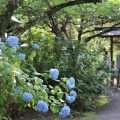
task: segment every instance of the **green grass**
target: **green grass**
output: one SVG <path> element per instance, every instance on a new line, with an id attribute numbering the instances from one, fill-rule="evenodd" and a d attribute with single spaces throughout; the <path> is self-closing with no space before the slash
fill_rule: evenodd
<path id="1" fill-rule="evenodd" d="M 96 105 L 98 109 L 103 107 L 109 103 L 110 101 L 107 96 L 106 96 L 102 94 L 100 95 L 99 95 L 97 100 L 96 101 Z M 96 114 L 96 113 L 92 111 L 93 112 L 89 111 L 91 112 L 86 112 L 82 118 L 79 120 L 100 120 L 100 119 Z"/>
<path id="2" fill-rule="evenodd" d="M 95 112 L 87 112 L 83 115 L 85 116 L 80 119 L 81 120 L 99 120 L 99 118 L 100 117 L 96 116 Z"/>
<path id="3" fill-rule="evenodd" d="M 97 108 L 99 108 L 103 107 L 109 103 L 110 101 L 110 99 L 106 96 L 102 94 L 100 95 L 99 95 L 97 100 L 96 103 Z"/>

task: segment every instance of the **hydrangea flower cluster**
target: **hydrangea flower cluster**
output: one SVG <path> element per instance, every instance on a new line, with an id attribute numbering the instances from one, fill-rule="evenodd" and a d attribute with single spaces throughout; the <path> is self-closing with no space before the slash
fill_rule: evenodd
<path id="1" fill-rule="evenodd" d="M 14 45 L 14 46 L 18 51 L 20 48 L 20 46 L 18 45 Z"/>
<path id="2" fill-rule="evenodd" d="M 120 70 L 117 68 L 113 68 L 114 71 L 118 72 Z"/>
<path id="3" fill-rule="evenodd" d="M 24 101 L 29 102 L 33 99 L 33 98 L 32 94 L 26 92 L 22 94 L 24 95 L 22 97 Z"/>
<path id="4" fill-rule="evenodd" d="M 19 87 L 15 87 L 17 88 L 13 89 L 13 92 L 16 93 L 20 92 L 20 88 Z"/>
<path id="5" fill-rule="evenodd" d="M 70 89 L 74 87 L 75 85 L 75 81 L 73 77 L 70 77 L 69 80 L 70 81 L 66 83 L 67 87 Z"/>
<path id="6" fill-rule="evenodd" d="M 17 49 L 16 47 L 12 46 L 12 53 L 16 53 Z"/>
<path id="7" fill-rule="evenodd" d="M 67 99 L 68 103 L 73 103 L 75 101 L 75 97 L 73 96 L 66 96 L 66 101 Z"/>
<path id="8" fill-rule="evenodd" d="M 64 54 L 65 56 L 69 56 L 71 54 L 66 52 Z"/>
<path id="9" fill-rule="evenodd" d="M 13 36 L 9 36 L 6 41 L 9 46 L 13 46 L 18 45 L 18 43 L 19 39 L 17 37 Z"/>
<path id="10" fill-rule="evenodd" d="M 66 96 L 66 101 L 67 99 L 68 103 L 73 103 L 75 100 L 77 95 L 75 91 L 73 89 L 70 93 L 70 96 Z"/>
<path id="11" fill-rule="evenodd" d="M 59 115 L 63 118 L 69 115 L 70 114 L 70 110 L 69 106 L 64 106 L 59 113 Z"/>
<path id="12" fill-rule="evenodd" d="M 5 50 L 7 49 L 5 45 L 6 44 L 0 43 L 0 49 Z"/>
<path id="13" fill-rule="evenodd" d="M 0 48 L 0 55 L 2 55 L 2 50 Z"/>
<path id="14" fill-rule="evenodd" d="M 57 79 L 59 75 L 59 71 L 56 69 L 50 69 L 50 71 L 49 71 L 51 75 L 52 79 L 52 80 L 56 80 Z"/>
<path id="15" fill-rule="evenodd" d="M 40 79 L 40 84 L 43 84 L 44 80 L 42 79 Z"/>
<path id="16" fill-rule="evenodd" d="M 25 60 L 26 55 L 23 53 L 19 53 L 18 56 L 21 60 Z"/>
<path id="17" fill-rule="evenodd" d="M 77 95 L 76 91 L 72 90 L 70 93 L 70 95 L 76 97 Z"/>
<path id="18" fill-rule="evenodd" d="M 43 112 L 44 113 L 48 111 L 48 107 L 47 103 L 42 100 L 39 100 L 36 106 L 37 111 L 39 112 Z"/>
<path id="19" fill-rule="evenodd" d="M 32 47 L 34 49 L 39 49 L 39 45 L 37 44 L 33 44 Z"/>

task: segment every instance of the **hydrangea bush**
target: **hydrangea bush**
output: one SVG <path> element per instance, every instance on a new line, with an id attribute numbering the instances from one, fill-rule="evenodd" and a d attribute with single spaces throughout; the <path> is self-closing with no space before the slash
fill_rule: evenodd
<path id="1" fill-rule="evenodd" d="M 73 49 L 73 43 L 67 43 L 67 46 L 63 45 L 62 46 L 62 42 L 59 43 L 60 47 L 60 53 L 58 54 L 59 51 L 51 51 L 44 46 L 45 49 L 41 48 L 38 44 L 33 44 L 26 48 L 26 50 L 19 45 L 19 39 L 14 36 L 9 36 L 5 43 L 0 42 L 0 78 L 1 76 L 0 83 L 0 120 L 3 116 L 7 116 L 7 111 L 10 106 L 14 103 L 19 105 L 18 110 L 22 110 L 22 108 L 26 107 L 30 107 L 39 112 L 43 112 L 44 113 L 50 110 L 54 113 L 57 113 L 63 118 L 69 115 L 71 110 L 71 107 L 80 110 L 81 106 L 87 109 L 92 109 L 93 104 L 95 96 L 96 95 L 107 91 L 107 83 L 104 83 L 104 79 L 108 82 L 107 78 L 115 74 L 115 69 L 109 68 L 106 64 L 99 60 L 97 56 L 99 51 L 91 51 L 81 42 L 78 47 Z M 65 53 L 70 53 L 66 57 Z M 50 52 L 52 54 L 49 56 Z"/>
<path id="2" fill-rule="evenodd" d="M 75 80 L 74 78 L 70 76 L 70 78 L 63 78 L 59 79 L 59 76 L 60 72 L 58 69 L 54 68 L 50 68 L 50 70 L 46 72 L 42 73 L 37 72 L 35 68 L 32 65 L 33 60 L 34 56 L 35 56 L 34 51 L 38 50 L 39 48 L 38 44 L 36 44 L 32 45 L 31 52 L 32 50 L 31 54 L 28 54 L 24 52 L 21 48 L 18 42 L 19 40 L 17 37 L 13 36 L 9 36 L 6 41 L 6 43 L 0 43 L 1 52 L 0 57 L 0 78 L 1 76 L 0 83 L 0 120 L 3 117 L 7 116 L 7 110 L 12 108 L 9 108 L 10 104 L 15 103 L 19 105 L 18 109 L 19 111 L 23 108 L 28 106 L 33 108 L 34 109 L 39 112 L 43 112 L 44 113 L 49 111 L 50 108 L 53 113 L 57 113 L 63 118 L 69 115 L 70 113 L 70 107 L 67 105 L 74 102 L 77 96 L 77 94 L 75 90 L 73 90 L 75 86 Z M 31 68 L 27 67 L 28 64 L 31 65 Z M 53 83 L 55 84 L 50 84 Z"/>
<path id="3" fill-rule="evenodd" d="M 69 90 L 73 88 L 74 88 L 77 93 L 78 93 L 76 98 L 68 93 L 65 97 L 65 98 L 68 103 L 72 103 L 72 108 L 76 110 L 86 109 L 91 110 L 95 109 L 96 105 L 92 103 L 95 103 L 97 97 L 96 96 L 102 93 L 106 94 L 108 90 L 110 76 L 114 76 L 116 74 L 114 70 L 107 65 L 103 60 L 103 52 L 99 43 L 95 42 L 90 43 L 90 41 L 88 44 L 81 41 L 73 40 L 68 39 L 67 41 L 61 37 L 58 37 L 54 38 L 47 38 L 43 40 L 41 46 L 39 50 L 41 54 L 40 54 L 36 52 L 36 56 L 34 58 L 34 65 L 38 72 L 44 71 L 44 69 L 55 68 L 60 69 L 58 70 L 62 73 L 59 75 L 59 78 L 64 77 L 70 78 L 67 80 L 66 85 Z M 55 75 L 56 79 L 57 81 L 58 74 Z M 51 84 L 53 85 L 57 82 L 53 82 Z M 74 78 L 70 77 L 74 75 Z M 54 75 L 51 71 L 51 76 L 52 74 Z"/>

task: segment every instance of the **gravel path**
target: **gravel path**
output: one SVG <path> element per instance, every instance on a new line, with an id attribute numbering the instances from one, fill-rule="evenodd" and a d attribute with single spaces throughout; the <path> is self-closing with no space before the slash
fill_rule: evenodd
<path id="1" fill-rule="evenodd" d="M 111 98 L 111 102 L 109 104 L 102 108 L 97 111 L 96 113 L 100 120 L 120 120 L 120 88 L 115 88 L 117 89 L 112 89 L 112 91 L 110 95 L 109 96 L 110 100 Z"/>

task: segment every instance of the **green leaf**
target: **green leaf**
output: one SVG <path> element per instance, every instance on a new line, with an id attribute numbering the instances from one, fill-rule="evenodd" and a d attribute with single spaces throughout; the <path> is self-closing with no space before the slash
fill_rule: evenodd
<path id="1" fill-rule="evenodd" d="M 46 79 L 44 80 L 48 80 L 50 77 L 51 76 L 47 73 L 43 73 L 42 76 Z"/>
<path id="2" fill-rule="evenodd" d="M 42 96 L 46 99 L 48 99 L 48 95 L 46 91 L 44 90 L 40 91 L 42 92 Z"/>
<path id="3" fill-rule="evenodd" d="M 37 85 L 36 86 L 35 84 L 34 89 L 39 90 L 41 89 L 41 87 Z"/>
<path id="4" fill-rule="evenodd" d="M 60 99 L 62 99 L 64 94 L 64 92 L 58 92 L 57 94 L 57 98 Z"/>
<path id="5" fill-rule="evenodd" d="M 33 62 L 33 59 L 36 55 L 36 51 L 35 51 L 31 52 L 31 53 L 29 57 Z"/>
<path id="6" fill-rule="evenodd" d="M 11 73 L 11 69 L 7 67 L 8 68 L 6 68 L 3 70 L 1 72 L 2 75 L 7 75 Z"/>
<path id="7" fill-rule="evenodd" d="M 27 82 L 28 87 L 32 89 L 35 87 L 29 82 Z"/>
<path id="8" fill-rule="evenodd" d="M 50 107 L 50 109 L 51 109 L 53 113 L 58 113 L 60 111 L 61 107 L 54 104 L 53 103 Z"/>
<path id="9" fill-rule="evenodd" d="M 49 96 L 49 99 L 53 101 L 51 102 L 58 105 L 61 105 L 61 103 L 57 98 L 56 100 L 54 96 Z"/>
<path id="10" fill-rule="evenodd" d="M 66 83 L 65 85 L 63 82 L 59 84 L 68 91 L 67 86 L 66 88 Z"/>
<path id="11" fill-rule="evenodd" d="M 38 79 L 36 79 L 35 82 L 38 86 L 40 84 L 40 80 Z"/>
<path id="12" fill-rule="evenodd" d="M 49 85 L 49 88 L 53 89 L 53 86 Z"/>
<path id="13" fill-rule="evenodd" d="M 50 93 L 54 95 L 56 92 L 53 90 L 49 91 L 52 92 Z"/>
<path id="14" fill-rule="evenodd" d="M 61 91 L 61 88 L 59 86 L 55 86 L 54 91 L 56 92 Z"/>

